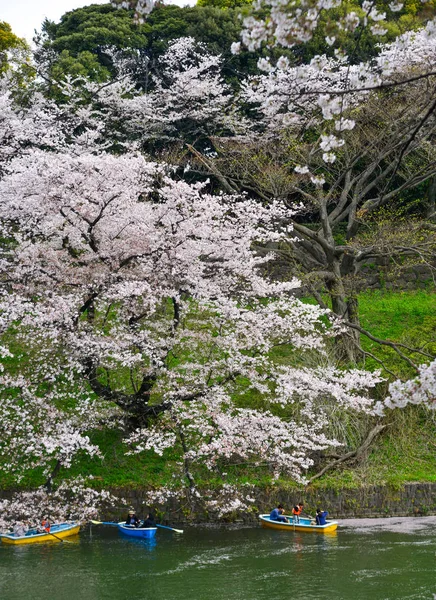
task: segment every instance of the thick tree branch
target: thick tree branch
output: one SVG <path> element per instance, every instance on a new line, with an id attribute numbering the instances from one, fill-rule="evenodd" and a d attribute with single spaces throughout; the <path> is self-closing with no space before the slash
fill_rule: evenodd
<path id="1" fill-rule="evenodd" d="M 388 426 L 386 425 L 377 424 L 369 433 L 367 437 L 363 443 L 355 450 L 349 452 L 329 463 L 320 471 L 310 478 L 306 484 L 306 486 L 310 485 L 314 481 L 324 475 L 327 471 L 352 458 L 360 459 L 367 451 L 375 437 Z"/>

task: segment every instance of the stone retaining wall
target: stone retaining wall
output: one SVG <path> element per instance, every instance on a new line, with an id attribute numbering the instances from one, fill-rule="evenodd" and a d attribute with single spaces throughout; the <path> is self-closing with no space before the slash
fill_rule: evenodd
<path id="1" fill-rule="evenodd" d="M 370 486 L 354 490 L 335 491 L 331 490 L 282 490 L 278 488 L 250 491 L 250 495 L 256 498 L 252 511 L 242 515 L 231 516 L 223 521 L 244 524 L 256 524 L 259 513 L 266 513 L 279 503 L 283 504 L 288 511 L 298 502 L 303 501 L 308 513 L 313 514 L 318 506 L 328 511 L 333 518 L 349 518 L 436 515 L 436 483 L 409 483 L 398 489 L 382 486 Z M 163 513 L 159 513 L 159 518 L 164 522 L 185 524 L 192 523 L 204 524 L 216 522 L 216 517 L 200 506 L 193 512 L 187 507 L 172 501 Z M 135 508 L 141 516 L 144 511 L 144 501 L 146 490 L 112 489 L 112 493 L 125 499 L 127 503 Z M 118 512 L 107 516 L 114 519 L 123 516 Z"/>
<path id="2" fill-rule="evenodd" d="M 342 519 L 347 518 L 362 518 L 400 516 L 419 516 L 436 515 L 436 483 L 408 483 L 397 489 L 385 486 L 370 486 L 358 489 L 333 490 L 303 489 L 299 491 L 273 487 L 268 489 L 250 489 L 249 495 L 256 498 L 251 511 L 240 515 L 231 515 L 221 520 L 224 523 L 233 523 L 243 525 L 253 525 L 258 523 L 258 514 L 267 513 L 279 503 L 283 504 L 287 512 L 299 501 L 304 502 L 307 513 L 313 514 L 317 507 L 327 510 L 332 518 Z M 217 517 L 199 504 L 193 511 L 189 506 L 172 499 L 163 512 L 156 511 L 160 521 L 175 524 L 217 524 Z M 148 489 L 127 489 L 113 488 L 108 490 L 120 499 L 119 505 L 98 517 L 103 520 L 117 520 L 125 518 L 126 506 L 133 506 L 141 518 L 146 508 L 144 500 Z M 14 490 L 0 490 L 0 498 L 11 498 Z"/>

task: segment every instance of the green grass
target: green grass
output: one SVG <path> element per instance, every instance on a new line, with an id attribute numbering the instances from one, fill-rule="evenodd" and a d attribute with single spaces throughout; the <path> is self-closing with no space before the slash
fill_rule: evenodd
<path id="1" fill-rule="evenodd" d="M 433 344 L 436 344 L 436 294 L 422 290 L 390 293 L 392 292 L 375 290 L 359 294 L 359 303 L 362 326 L 370 331 L 376 336 L 392 340 L 399 340 L 408 335 L 411 330 L 417 334 L 422 333 L 427 339 L 429 334 L 433 334 Z"/>
<path id="2" fill-rule="evenodd" d="M 360 317 L 362 327 L 370 332 L 376 337 L 390 341 L 403 343 L 407 346 L 420 349 L 430 354 L 436 355 L 436 293 L 421 290 L 417 291 L 399 292 L 394 293 L 379 291 L 373 291 L 360 294 L 359 299 Z M 385 363 L 387 367 L 393 371 L 400 377 L 413 377 L 414 371 L 398 355 L 394 350 L 386 346 L 381 346 L 363 335 L 361 339 L 364 350 L 370 352 Z M 416 365 L 432 360 L 419 353 L 414 353 L 407 350 L 401 349 Z M 380 364 L 372 358 L 366 358 L 365 367 L 371 369 L 380 368 Z"/>

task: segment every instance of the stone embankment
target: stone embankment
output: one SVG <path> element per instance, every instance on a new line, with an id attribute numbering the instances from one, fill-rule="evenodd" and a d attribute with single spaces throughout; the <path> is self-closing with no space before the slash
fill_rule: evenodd
<path id="1" fill-rule="evenodd" d="M 328 511 L 331 517 L 341 519 L 384 517 L 398 517 L 436 515 L 436 483 L 408 483 L 397 489 L 385 486 L 372 486 L 356 489 L 335 490 L 315 489 L 302 490 L 273 488 L 267 489 L 250 490 L 250 495 L 256 499 L 253 505 L 253 510 L 242 515 L 231 515 L 223 521 L 249 525 L 257 523 L 258 514 L 268 512 L 280 502 L 289 510 L 298 502 L 303 501 L 308 512 L 313 514 L 318 506 Z M 214 515 L 198 507 L 193 511 L 187 506 L 183 506 L 172 500 L 165 512 L 158 515 L 162 521 L 178 523 L 196 523 L 200 524 L 217 523 Z M 134 506 L 142 515 L 146 490 L 112 489 L 112 493 L 124 498 L 128 504 Z M 111 518 L 121 516 L 113 514 Z"/>
<path id="2" fill-rule="evenodd" d="M 418 482 L 405 484 L 398 488 L 383 486 L 369 486 L 355 489 L 332 490 L 316 488 L 298 489 L 294 488 L 286 489 L 275 487 L 264 489 L 250 488 L 249 495 L 255 499 L 250 511 L 246 511 L 242 514 L 233 514 L 220 519 L 198 502 L 195 508 L 173 499 L 168 502 L 163 512 L 151 507 L 162 523 L 166 522 L 176 524 L 205 524 L 232 523 L 242 525 L 254 525 L 258 523 L 258 515 L 269 511 L 280 502 L 288 512 L 298 502 L 302 501 L 308 514 L 313 514 L 317 507 L 327 510 L 333 519 L 356 519 L 390 517 L 418 517 L 436 515 L 436 483 L 422 483 Z M 98 516 L 104 520 L 118 520 L 124 518 L 127 506 L 133 506 L 140 517 L 147 510 L 146 499 L 147 489 L 109 488 L 110 492 L 120 499 L 119 503 L 106 513 Z M 16 490 L 0 490 L 0 498 L 11 498 Z"/>

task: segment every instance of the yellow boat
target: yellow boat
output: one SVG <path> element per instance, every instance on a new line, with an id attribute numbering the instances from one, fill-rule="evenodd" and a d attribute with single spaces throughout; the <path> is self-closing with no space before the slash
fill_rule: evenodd
<path id="1" fill-rule="evenodd" d="M 23 536 L 17 536 L 12 533 L 10 534 L 0 534 L 0 538 L 2 542 L 7 544 L 18 545 L 57 541 L 62 541 L 62 539 L 78 534 L 80 529 L 80 525 L 75 523 L 61 523 L 59 524 L 53 524 L 50 529 L 50 533 L 39 533 L 34 529 L 29 531 Z"/>
<path id="2" fill-rule="evenodd" d="M 307 518 L 300 518 L 299 523 L 294 523 L 292 515 L 284 515 L 290 522 L 271 521 L 269 514 L 259 515 L 262 527 L 277 530 L 295 531 L 302 532 L 300 531 L 320 533 L 330 533 L 336 530 L 338 526 L 338 521 L 327 521 L 325 525 L 314 525 L 312 520 Z"/>

